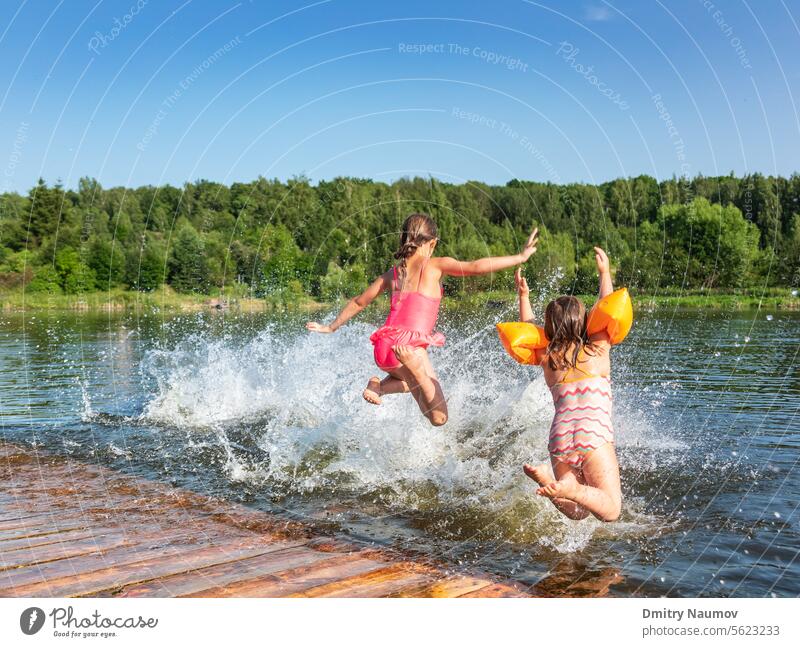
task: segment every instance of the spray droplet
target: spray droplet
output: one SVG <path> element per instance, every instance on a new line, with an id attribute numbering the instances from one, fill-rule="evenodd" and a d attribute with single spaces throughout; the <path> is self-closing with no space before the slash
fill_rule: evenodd
<path id="1" fill-rule="evenodd" d="M 749 335 L 744 337 L 744 342 L 747 343 L 749 343 L 750 339 Z"/>
<path id="2" fill-rule="evenodd" d="M 797 289 L 793 289 L 791 292 L 792 297 L 797 297 L 798 295 L 798 291 Z"/>
<path id="3" fill-rule="evenodd" d="M 781 518 L 781 516 L 779 512 L 775 512 L 773 513 L 775 517 L 776 518 Z"/>
<path id="4" fill-rule="evenodd" d="M 765 316 L 767 321 L 772 321 L 773 319 L 773 315 L 769 314 Z"/>

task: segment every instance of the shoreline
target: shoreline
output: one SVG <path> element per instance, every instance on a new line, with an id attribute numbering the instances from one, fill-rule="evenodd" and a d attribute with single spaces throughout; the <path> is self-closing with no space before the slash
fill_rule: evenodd
<path id="1" fill-rule="evenodd" d="M 728 292 L 713 294 L 649 294 L 635 293 L 631 295 L 635 311 L 659 308 L 668 308 L 706 310 L 761 310 L 792 312 L 800 310 L 800 296 L 792 296 L 790 288 L 785 289 L 771 289 L 762 296 L 755 294 Z M 466 310 L 479 308 L 511 309 L 516 310 L 517 297 L 514 291 L 488 291 L 480 293 L 455 297 L 445 297 L 446 306 L 452 310 Z M 545 300 L 532 295 L 533 311 L 542 310 L 547 301 L 555 295 L 550 293 Z M 596 293 L 588 295 L 574 295 L 584 302 L 587 308 L 591 307 L 597 299 Z"/>
<path id="2" fill-rule="evenodd" d="M 160 312 L 178 313 L 212 311 L 229 311 L 246 313 L 299 311 L 308 312 L 337 308 L 344 301 L 322 302 L 309 297 L 293 296 L 286 300 L 279 297 L 262 298 L 230 295 L 217 295 L 179 294 L 169 289 L 148 293 L 121 290 L 73 295 L 11 292 L 0 293 L 0 312 L 66 311 L 80 313 L 100 313 L 150 310 Z M 690 309 L 800 311 L 800 296 L 793 296 L 790 289 L 773 289 L 763 295 L 729 292 L 714 294 L 657 295 L 643 294 L 632 294 L 636 308 L 685 308 Z M 516 307 L 516 292 L 494 290 L 464 295 L 446 295 L 444 303 L 451 310 Z M 576 295 L 589 306 L 596 300 L 596 295 Z"/>
<path id="3" fill-rule="evenodd" d="M 65 311 L 79 313 L 104 313 L 148 310 L 157 312 L 182 313 L 209 311 L 260 312 L 312 311 L 324 308 L 329 304 L 320 303 L 310 298 L 294 298 L 287 300 L 279 298 L 260 298 L 226 294 L 218 295 L 196 294 L 179 294 L 168 288 L 152 292 L 141 292 L 125 290 L 104 291 L 73 295 L 12 292 L 0 292 L 0 312 L 16 312 Z"/>

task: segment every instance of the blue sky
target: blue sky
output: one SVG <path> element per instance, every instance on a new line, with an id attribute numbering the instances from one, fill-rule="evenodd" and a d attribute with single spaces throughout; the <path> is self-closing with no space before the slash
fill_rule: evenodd
<path id="1" fill-rule="evenodd" d="M 81 175 L 98 178 L 104 186 L 173 183 L 202 178 L 228 182 L 305 174 L 314 181 L 344 175 L 388 180 L 407 175 L 434 176 L 446 181 L 504 183 L 512 178 L 593 182 L 645 173 L 657 176 L 758 172 L 788 174 L 797 171 L 800 146 L 800 3 L 796 0 L 681 0 L 572 2 L 505 0 L 490 2 L 233 1 L 171 0 L 7 0 L 0 5 L 0 155 L 3 189 L 26 192 L 39 176 L 75 187 Z"/>

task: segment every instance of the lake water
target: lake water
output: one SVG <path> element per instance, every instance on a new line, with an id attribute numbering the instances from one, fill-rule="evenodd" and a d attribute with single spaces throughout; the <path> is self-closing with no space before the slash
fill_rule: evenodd
<path id="1" fill-rule="evenodd" d="M 409 396 L 387 396 L 381 408 L 365 404 L 360 392 L 374 370 L 368 336 L 382 316 L 376 311 L 332 335 L 308 335 L 297 316 L 209 313 L 178 316 L 56 313 L 0 314 L 0 421 L 4 438 L 224 498 L 369 541 L 412 549 L 459 564 L 533 583 L 546 576 L 552 594 L 609 585 L 612 596 L 797 596 L 799 590 L 800 410 L 800 315 L 781 312 L 648 311 L 641 303 L 630 338 L 612 352 L 615 423 L 623 483 L 623 516 L 617 524 L 566 520 L 534 492 L 535 484 L 521 473 L 522 462 L 545 461 L 552 403 L 539 369 L 518 366 L 501 351 L 492 323 L 515 317 L 507 307 L 481 309 L 467 315 L 446 311 L 438 327 L 449 337 L 446 346 L 431 353 L 450 406 L 451 420 L 442 428 L 430 428 Z"/>

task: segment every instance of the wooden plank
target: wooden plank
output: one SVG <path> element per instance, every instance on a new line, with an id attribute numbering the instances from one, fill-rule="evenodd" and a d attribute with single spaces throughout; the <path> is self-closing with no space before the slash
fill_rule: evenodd
<path id="1" fill-rule="evenodd" d="M 75 532 L 89 532 L 84 538 L 89 539 L 94 536 L 102 537 L 114 534 L 127 537 L 132 540 L 137 539 L 149 541 L 165 540 L 183 531 L 176 530 L 171 524 L 165 526 L 150 524 L 141 524 L 130 527 L 111 526 L 96 524 L 97 525 Z M 6 541 L 0 542 L 0 563 L 2 563 L 5 554 L 27 547 L 36 547 L 35 543 L 30 546 L 26 546 L 24 537 L 17 541 Z M 45 535 L 45 544 L 56 543 L 49 541 L 50 537 L 58 537 L 59 533 L 52 535 Z"/>
<path id="2" fill-rule="evenodd" d="M 281 549 L 278 545 L 265 542 L 259 545 L 254 545 L 251 539 L 247 539 L 214 546 L 207 546 L 164 556 L 158 558 L 144 559 L 121 566 L 115 566 L 97 570 L 87 574 L 83 573 L 36 583 L 14 589 L 14 597 L 74 597 L 91 595 L 139 582 L 192 570 L 206 566 L 252 557 Z"/>
<path id="3" fill-rule="evenodd" d="M 78 528 L 89 529 L 95 534 L 101 533 L 116 532 L 129 535 L 133 538 L 154 539 L 168 538 L 176 534 L 182 534 L 190 530 L 199 538 L 203 538 L 207 533 L 217 534 L 223 529 L 229 536 L 245 536 L 251 534 L 244 531 L 229 528 L 213 522 L 196 520 L 195 524 L 177 524 L 169 519 L 154 519 L 138 520 L 134 518 L 120 519 L 118 524 L 110 523 L 108 519 L 100 520 L 88 520 L 84 518 Z M 28 536 L 46 535 L 50 533 L 62 533 L 75 528 L 67 528 L 51 527 L 47 533 L 47 524 L 35 526 L 18 528 L 14 530 L 4 531 L 4 540 L 0 541 L 0 554 L 13 549 L 9 538 L 22 539 Z M 15 538 L 12 533 L 18 533 Z M 78 522 L 72 521 L 73 525 Z"/>
<path id="4" fill-rule="evenodd" d="M 302 542 L 279 542 L 259 556 L 223 563 L 150 580 L 124 587 L 120 590 L 114 592 L 114 597 L 173 597 L 190 595 L 213 588 L 224 587 L 231 584 L 260 577 L 277 572 L 292 569 L 330 559 L 331 555 L 306 548 Z M 296 548 L 282 548 L 285 544 Z"/>
<path id="5" fill-rule="evenodd" d="M 381 597 L 389 595 L 404 588 L 425 583 L 430 583 L 434 576 L 430 569 L 419 568 L 415 563 L 401 562 L 395 564 L 387 565 L 383 568 L 360 575 L 350 577 L 311 588 L 290 595 L 287 597 Z"/>
<path id="6" fill-rule="evenodd" d="M 403 589 L 389 597 L 418 598 L 450 598 L 462 596 L 494 584 L 491 580 L 483 578 L 466 576 L 456 576 L 443 578 L 428 584 Z"/>
<path id="7" fill-rule="evenodd" d="M 83 483 L 85 490 L 76 493 L 59 491 L 46 494 L 27 494 L 20 498 L 26 500 L 25 510 L 32 514 L 45 514 L 57 518 L 80 516 L 88 516 L 99 513 L 121 518 L 131 515 L 139 517 L 160 517 L 167 507 L 162 501 L 158 506 L 153 506 L 152 497 L 136 497 L 110 493 L 106 484 L 101 481 L 97 482 L 87 481 Z M 193 517 L 185 513 L 176 505 L 171 511 L 188 519 Z"/>
<path id="8" fill-rule="evenodd" d="M 8 510 L 9 506 L 14 507 L 12 506 L 18 502 L 15 496 L 7 488 L 8 486 L 4 483 L 0 488 L 0 514 L 5 514 Z"/>
<path id="9" fill-rule="evenodd" d="M 21 517 L 28 517 L 34 514 L 30 510 L 23 507 L 16 508 L 16 506 L 6 506 L 0 514 L 0 522 L 11 521 L 19 519 Z"/>
<path id="10" fill-rule="evenodd" d="M 15 591 L 20 587 L 36 582 L 89 573 L 107 568 L 146 560 L 168 555 L 177 560 L 182 554 L 199 548 L 193 534 L 180 533 L 170 537 L 167 542 L 156 544 L 140 536 L 133 545 L 124 545 L 99 553 L 86 554 L 51 562 L 42 563 L 26 567 L 0 571 L 0 582 L 5 581 L 0 590 L 0 597 L 8 597 L 16 595 Z M 224 541 L 223 536 L 211 537 L 211 541 Z M 227 539 L 236 538 L 235 534 Z"/>
<path id="11" fill-rule="evenodd" d="M 218 598 L 241 597 L 281 597 L 340 579 L 383 568 L 387 563 L 362 557 L 358 552 L 332 557 L 316 564 L 231 584 L 211 588 L 181 597 L 213 597 Z"/>
<path id="12" fill-rule="evenodd" d="M 51 546 L 44 546 L 31 549 L 22 549 L 0 554 L 0 571 L 13 568 L 17 568 L 86 554 L 99 553 L 114 547 L 131 544 L 130 540 L 126 536 L 119 534 L 114 534 L 108 536 L 82 540 Z"/>
<path id="13" fill-rule="evenodd" d="M 54 544 L 64 543 L 80 539 L 87 539 L 96 536 L 101 536 L 106 535 L 118 529 L 103 528 L 88 528 L 84 527 L 71 530 L 59 531 L 14 539 L 8 539 L 0 542 L 0 561 L 3 554 L 16 550 Z"/>
<path id="14" fill-rule="evenodd" d="M 0 530 L 10 530 L 28 527 L 42 522 L 46 520 L 63 519 L 56 511 L 50 512 L 38 513 L 5 521 L 0 521 Z M 76 517 L 68 517 L 67 519 L 73 519 Z"/>
<path id="15" fill-rule="evenodd" d="M 78 524 L 74 523 L 64 527 L 55 527 L 51 524 L 43 524 L 10 530 L 4 531 L 0 531 L 0 545 L 5 541 L 25 538 L 29 537 L 31 538 L 51 534 L 89 528 L 90 524 L 86 523 Z"/>
<path id="16" fill-rule="evenodd" d="M 52 528 L 61 528 L 74 523 L 97 524 L 102 521 L 106 521 L 111 516 L 107 515 L 101 520 L 99 516 L 86 513 L 72 514 L 64 514 L 57 510 L 54 511 L 22 519 L 11 520 L 6 522 L 0 522 L 0 531 L 5 532 L 13 530 L 22 530 L 49 524 Z"/>
<path id="17" fill-rule="evenodd" d="M 463 598 L 504 598 L 531 597 L 529 593 L 521 586 L 499 583 L 495 583 L 465 594 L 458 597 Z"/>

